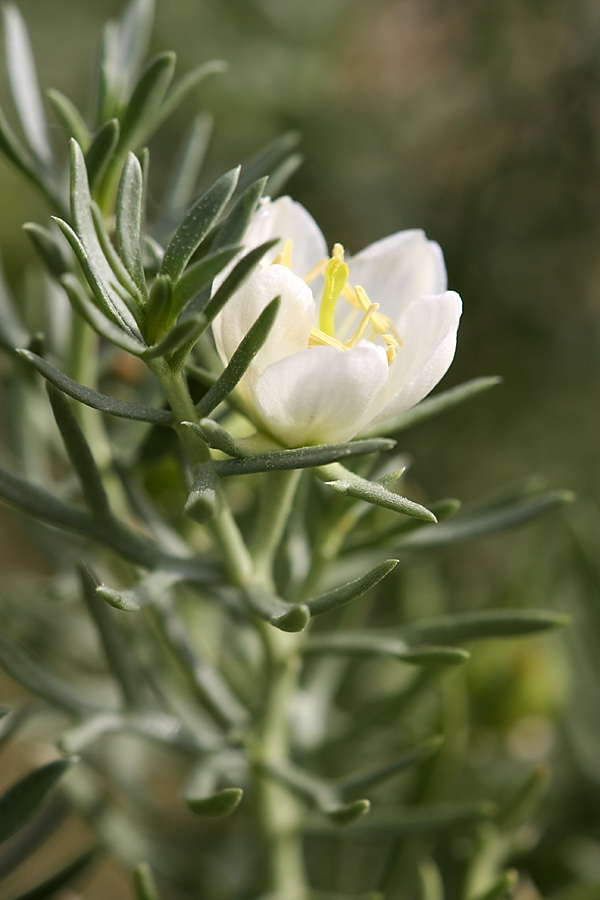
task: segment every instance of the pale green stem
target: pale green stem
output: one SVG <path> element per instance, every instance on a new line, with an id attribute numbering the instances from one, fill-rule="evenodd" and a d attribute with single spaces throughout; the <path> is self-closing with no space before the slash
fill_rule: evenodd
<path id="1" fill-rule="evenodd" d="M 161 384 L 175 420 L 175 428 L 181 440 L 188 460 L 191 465 L 207 461 L 211 458 L 208 446 L 201 441 L 191 430 L 180 423 L 187 421 L 196 422 L 198 417 L 186 383 L 180 370 L 174 371 L 163 358 L 148 361 L 149 367 L 159 380 Z"/>
<path id="2" fill-rule="evenodd" d="M 301 470 L 291 470 L 270 473 L 263 478 L 261 502 L 257 525 L 251 546 L 256 572 L 268 582 L 272 582 L 272 570 L 275 557 L 291 512 L 292 505 L 301 475 Z"/>

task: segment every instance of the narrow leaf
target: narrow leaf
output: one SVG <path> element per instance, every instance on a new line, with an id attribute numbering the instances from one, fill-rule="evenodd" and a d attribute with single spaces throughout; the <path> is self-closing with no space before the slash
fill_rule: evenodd
<path id="1" fill-rule="evenodd" d="M 270 471 L 320 467 L 340 459 L 348 458 L 388 450 L 395 444 L 387 439 L 372 439 L 367 441 L 359 441 L 286 450 L 276 450 L 242 459 L 218 460 L 213 464 L 221 477 Z M 202 428 L 191 423 L 185 424 L 201 433 Z"/>
<path id="2" fill-rule="evenodd" d="M 136 73 L 141 65 L 148 50 L 154 17 L 154 0 L 132 0 L 127 5 L 118 23 L 116 34 L 115 63 L 124 78 Z"/>
<path id="3" fill-rule="evenodd" d="M 136 894 L 137 900 L 160 900 L 160 897 L 151 867 L 147 862 L 142 862 L 136 868 L 134 872 L 134 887 Z"/>
<path id="4" fill-rule="evenodd" d="M 116 399 L 100 393 L 78 383 L 69 378 L 54 367 L 46 360 L 27 350 L 21 349 L 16 351 L 25 359 L 45 378 L 56 387 L 75 400 L 92 408 L 114 416 L 166 426 L 172 425 L 173 421 L 171 412 L 161 409 L 156 409 L 139 404 Z"/>
<path id="5" fill-rule="evenodd" d="M 419 876 L 421 889 L 420 900 L 445 900 L 445 894 L 441 874 L 436 864 L 430 858 L 419 865 Z"/>
<path id="6" fill-rule="evenodd" d="M 277 196 L 283 189 L 287 182 L 302 164 L 304 160 L 303 154 L 298 153 L 294 153 L 285 158 L 283 161 L 273 168 L 269 175 L 265 190 L 265 194 L 272 198 Z"/>
<path id="7" fill-rule="evenodd" d="M 192 90 L 207 78 L 213 75 L 225 72 L 228 68 L 228 64 L 223 60 L 216 59 L 200 64 L 185 75 L 175 84 L 164 100 L 152 123 L 152 130 L 158 127 L 164 120 L 170 116 Z"/>
<path id="8" fill-rule="evenodd" d="M 88 128 L 80 112 L 70 99 L 59 91 L 54 89 L 49 89 L 46 93 L 47 98 L 59 123 L 68 139 L 74 138 L 82 148 L 86 153 L 91 143 L 91 136 Z"/>
<path id="9" fill-rule="evenodd" d="M 351 831 L 362 839 L 371 839 L 379 841 L 386 838 L 403 836 L 418 837 L 440 834 L 459 826 L 468 825 L 488 819 L 494 815 L 494 806 L 488 803 L 466 804 L 459 803 L 432 805 L 424 803 L 414 807 L 396 808 L 388 814 L 378 812 L 358 821 Z M 306 830 L 311 834 L 325 834 L 335 836 L 337 832 L 331 828 L 327 829 L 322 825 L 309 823 Z"/>
<path id="10" fill-rule="evenodd" d="M 328 654 L 358 656 L 390 656 L 400 661 L 417 665 L 460 665 L 470 657 L 467 651 L 459 648 L 428 645 L 424 644 L 415 646 L 398 637 L 377 632 L 353 632 L 349 631 L 314 635 L 303 651 L 307 654 Z"/>
<path id="11" fill-rule="evenodd" d="M 432 522 L 436 521 L 434 514 L 429 510 L 418 504 L 390 491 L 379 483 L 369 481 L 344 468 L 339 463 L 317 474 L 338 493 L 420 519 Z"/>
<path id="12" fill-rule="evenodd" d="M 244 596 L 250 610 L 261 618 L 283 631 L 288 632 L 298 632 L 304 630 L 310 618 L 308 607 L 302 604 L 293 605 L 285 602 L 270 592 L 261 584 L 252 582 L 244 586 L 243 590 Z"/>
<path id="13" fill-rule="evenodd" d="M 225 305 L 230 298 L 242 285 L 268 250 L 277 243 L 278 239 L 268 241 L 252 250 L 243 257 L 211 298 L 203 298 L 203 303 L 195 304 L 193 300 L 185 309 L 183 315 L 188 316 L 195 316 L 198 310 L 203 310 L 208 322 L 212 321 Z"/>
<path id="14" fill-rule="evenodd" d="M 195 479 L 187 498 L 184 509 L 185 514 L 197 521 L 202 523 L 213 518 L 216 514 L 218 506 L 217 489 L 219 480 L 213 464 L 208 463 L 198 467 Z"/>
<path id="15" fill-rule="evenodd" d="M 168 333 L 159 341 L 141 354 L 146 359 L 151 359 L 172 354 L 189 344 L 191 349 L 194 343 L 206 329 L 206 321 L 203 316 L 199 316 L 196 320 L 187 319 L 178 321 Z"/>
<path id="16" fill-rule="evenodd" d="M 243 191 L 259 178 L 270 175 L 272 171 L 284 161 L 295 148 L 300 140 L 299 132 L 288 132 L 278 137 L 264 148 L 244 166 L 238 190 Z"/>
<path id="17" fill-rule="evenodd" d="M 64 202 L 47 172 L 36 167 L 30 153 L 16 136 L 12 130 L 0 106 L 0 149 L 19 171 L 45 195 L 50 202 L 54 210 L 65 210 Z"/>
<path id="18" fill-rule="evenodd" d="M 0 843 L 5 842 L 21 829 L 27 822 L 41 807 L 50 793 L 64 773 L 72 764 L 73 760 L 57 759 L 29 773 L 11 786 L 0 798 Z"/>
<path id="19" fill-rule="evenodd" d="M 158 230 L 161 235 L 170 230 L 170 226 L 178 222 L 191 204 L 196 193 L 196 187 L 199 175 L 206 153 L 212 130 L 212 118 L 207 114 L 200 114 L 195 117 L 180 149 L 175 158 L 170 178 L 167 185 L 162 203 L 162 215 Z"/>
<path id="20" fill-rule="evenodd" d="M 206 817 L 223 817 L 228 815 L 234 811 L 241 801 L 243 794 L 242 788 L 230 787 L 202 797 L 184 796 L 185 802 L 190 811 L 199 816 Z"/>
<path id="21" fill-rule="evenodd" d="M 240 197 L 231 211 L 220 226 L 214 245 L 215 249 L 241 242 L 262 195 L 268 178 L 264 177 L 259 179 L 249 186 Z"/>
<path id="22" fill-rule="evenodd" d="M 187 268 L 174 287 L 173 294 L 173 308 L 175 313 L 180 312 L 188 302 L 194 298 L 202 289 L 210 287 L 214 278 L 243 248 L 240 244 L 227 247 L 221 247 L 213 253 L 209 254 Z"/>
<path id="23" fill-rule="evenodd" d="M 539 764 L 530 772 L 514 794 L 507 799 L 500 809 L 496 821 L 501 831 L 505 832 L 517 829 L 529 820 L 537 809 L 548 788 L 550 776 L 550 770 L 547 764 Z"/>
<path id="24" fill-rule="evenodd" d="M 196 407 L 199 417 L 203 418 L 211 413 L 228 395 L 237 385 L 247 370 L 252 361 L 263 346 L 273 326 L 280 307 L 280 297 L 275 297 L 260 314 L 233 354 L 227 366 L 216 382 L 198 403 Z"/>
<path id="25" fill-rule="evenodd" d="M 123 152 L 131 149 L 135 150 L 146 138 L 154 123 L 174 74 L 176 59 L 175 53 L 169 52 L 164 52 L 153 58 L 144 69 L 133 91 L 128 105 L 122 120 L 119 150 Z"/>
<path id="26" fill-rule="evenodd" d="M 141 252 L 142 219 L 143 213 L 143 178 L 141 166 L 135 154 L 129 154 L 122 173 L 117 199 L 116 214 L 116 236 L 121 257 L 130 275 L 143 297 L 147 297 L 147 291 Z"/>
<path id="27" fill-rule="evenodd" d="M 418 424 L 451 408 L 501 383 L 502 379 L 494 376 L 488 376 L 474 379 L 424 400 L 409 410 L 395 417 L 377 424 L 365 432 L 365 436 L 373 436 L 393 434 Z"/>
<path id="28" fill-rule="evenodd" d="M 100 246 L 113 274 L 110 285 L 118 297 L 124 301 L 137 323 L 143 321 L 143 315 L 141 310 L 147 299 L 145 294 L 139 289 L 116 250 L 107 229 L 102 212 L 96 203 L 92 200 L 91 207 L 92 218 Z"/>
<path id="29" fill-rule="evenodd" d="M 22 323 L 13 303 L 8 287 L 5 280 L 1 263 L 0 266 L 0 346 L 11 352 L 16 348 L 29 340 L 29 334 Z"/>
<path id="30" fill-rule="evenodd" d="M 466 613 L 455 613 L 396 629 L 392 632 L 413 647 L 427 641 L 443 644 L 488 638 L 494 639 L 516 637 L 539 633 L 568 625 L 570 620 L 566 615 L 542 610 L 505 609 L 501 610 L 483 610 Z"/>
<path id="31" fill-rule="evenodd" d="M 446 545 L 484 537 L 523 524 L 560 506 L 573 500 L 573 495 L 566 491 L 556 491 L 515 503 L 484 510 L 480 510 L 454 518 L 433 528 L 423 528 L 403 536 L 397 544 L 400 549 L 424 551 L 437 548 Z"/>
<path id="32" fill-rule="evenodd" d="M 66 529 L 78 532 L 88 532 L 90 518 L 88 513 L 64 502 L 43 489 L 12 473 L 0 467 L 0 497 L 21 510 L 34 517 Z"/>
<path id="33" fill-rule="evenodd" d="M 36 72 L 35 65 L 26 27 L 21 14 L 16 6 L 10 5 L 4 7 L 6 61 L 10 87 L 16 110 L 28 145 L 36 159 L 47 169 L 52 168 L 53 162 Z"/>
<path id="34" fill-rule="evenodd" d="M 217 422 L 209 418 L 202 418 L 199 424 L 184 422 L 182 424 L 192 428 L 202 439 L 209 447 L 219 450 L 224 453 L 235 458 L 242 458 L 248 455 L 246 450 Z"/>
<path id="35" fill-rule="evenodd" d="M 36 223 L 31 222 L 23 224 L 23 228 L 27 233 L 39 254 L 49 271 L 55 278 L 59 279 L 70 269 L 70 264 L 64 246 L 51 231 Z"/>
<path id="36" fill-rule="evenodd" d="M 79 479 L 86 504 L 95 518 L 106 521 L 111 519 L 111 515 L 108 500 L 100 473 L 97 467 L 90 448 L 69 404 L 65 394 L 53 385 L 47 381 L 47 388 L 55 420 L 60 431 L 67 453 Z"/>
<path id="37" fill-rule="evenodd" d="M 348 825 L 356 821 L 361 818 L 370 811 L 371 805 L 369 799 L 360 799 L 350 803 L 337 806 L 331 809 L 324 810 L 328 818 L 334 823 L 338 825 Z"/>
<path id="38" fill-rule="evenodd" d="M 78 857 L 66 866 L 35 887 L 25 893 L 14 898 L 14 900 L 49 900 L 53 897 L 63 888 L 68 887 L 79 874 L 85 870 L 98 855 L 98 848 L 92 848 Z"/>
<path id="39" fill-rule="evenodd" d="M 219 736 L 205 730 L 200 734 L 184 729 L 179 718 L 173 715 L 154 710 L 152 712 L 124 713 L 108 711 L 102 711 L 87 717 L 63 734 L 57 744 L 63 752 L 71 754 L 78 753 L 101 736 L 113 734 L 134 734 L 160 744 L 164 744 L 195 755 L 200 751 L 211 751 L 222 749 L 222 741 Z"/>
<path id="40" fill-rule="evenodd" d="M 386 780 L 406 768 L 430 758 L 434 754 L 438 752 L 444 741 L 443 736 L 436 736 L 420 744 L 403 754 L 393 761 L 383 766 L 340 779 L 336 783 L 337 789 L 343 793 L 354 791 L 362 791 Z"/>
<path id="41" fill-rule="evenodd" d="M 117 346 L 136 356 L 140 356 L 147 350 L 146 345 L 115 324 L 114 319 L 110 318 L 91 301 L 82 285 L 74 275 L 68 274 L 59 279 L 74 308 L 100 336 Z"/>
<path id="42" fill-rule="evenodd" d="M 0 667 L 16 682 L 36 696 L 45 700 L 51 705 L 75 714 L 80 715 L 89 711 L 90 706 L 73 693 L 71 689 L 59 679 L 38 663 L 21 646 L 0 634 Z"/>
<path id="43" fill-rule="evenodd" d="M 396 567 L 398 560 L 391 559 L 376 565 L 364 575 L 355 580 L 319 596 L 306 601 L 312 616 L 333 610 L 364 594 L 378 583 Z"/>
<path id="44" fill-rule="evenodd" d="M 85 155 L 85 159 L 90 188 L 92 192 L 96 190 L 108 166 L 114 155 L 120 136 L 120 125 L 118 119 L 112 118 L 103 123 L 91 140 Z"/>
<path id="45" fill-rule="evenodd" d="M 519 876 L 517 870 L 511 869 L 506 872 L 489 888 L 483 892 L 469 898 L 469 900 L 509 900 L 513 897 L 519 881 Z"/>
<path id="46" fill-rule="evenodd" d="M 161 267 L 161 274 L 170 276 L 174 283 L 179 279 L 190 258 L 214 226 L 232 195 L 239 177 L 239 168 L 230 171 L 224 175 L 194 204 L 173 236 L 165 252 Z"/>
<path id="47" fill-rule="evenodd" d="M 287 763 L 274 765 L 270 764 L 265 767 L 265 772 L 279 781 L 323 814 L 332 822 L 338 825 L 347 825 L 364 815 L 370 810 L 370 802 L 366 799 L 360 799 L 345 804 L 339 797 L 334 783 L 318 777 L 302 768 Z"/>

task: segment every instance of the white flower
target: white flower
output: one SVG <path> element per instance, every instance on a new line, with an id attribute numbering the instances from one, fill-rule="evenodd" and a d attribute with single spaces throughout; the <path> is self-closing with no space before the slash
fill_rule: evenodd
<path id="1" fill-rule="evenodd" d="M 453 359 L 462 304 L 459 295 L 448 290 L 442 251 L 419 230 L 402 231 L 374 243 L 353 257 L 344 259 L 343 247 L 335 244 L 331 258 L 322 234 L 309 212 L 286 196 L 277 200 L 263 200 L 248 229 L 245 242 L 250 249 L 276 236 L 282 239 L 219 314 L 213 324 L 216 347 L 225 365 L 262 310 L 279 294 L 282 300 L 276 321 L 264 345 L 239 383 L 239 392 L 254 416 L 279 441 L 289 447 L 346 441 L 369 426 L 409 409 L 427 395 L 443 376 Z"/>

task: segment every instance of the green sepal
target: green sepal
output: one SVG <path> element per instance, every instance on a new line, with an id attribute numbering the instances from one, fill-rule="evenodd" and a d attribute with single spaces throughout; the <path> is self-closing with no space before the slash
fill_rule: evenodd
<path id="1" fill-rule="evenodd" d="M 48 270 L 57 280 L 70 269 L 70 263 L 64 247 L 55 234 L 37 223 L 29 222 L 22 226 L 30 238 L 33 244 Z"/>
<path id="2" fill-rule="evenodd" d="M 422 401 L 407 411 L 375 425 L 364 432 L 364 436 L 373 436 L 395 434 L 410 427 L 412 427 L 454 407 L 501 383 L 502 379 L 496 376 L 488 376 L 477 378 L 428 398 Z"/>
<path id="3" fill-rule="evenodd" d="M 184 348 L 189 352 L 197 340 L 206 329 L 206 320 L 202 315 L 194 320 L 188 319 L 179 321 L 155 344 L 141 354 L 144 359 L 152 359 L 162 356 L 166 357 L 176 353 Z M 183 359 L 179 365 L 183 365 Z"/>
<path id="4" fill-rule="evenodd" d="M 134 88 L 121 122 L 121 132 L 118 149 L 123 153 L 130 149 L 135 149 L 142 144 L 153 129 L 163 102 L 174 75 L 176 56 L 173 52 L 163 52 L 150 60 L 141 74 Z"/>
<path id="5" fill-rule="evenodd" d="M 268 250 L 279 242 L 275 239 L 266 242 L 247 253 L 237 264 L 210 299 L 201 295 L 197 302 L 191 301 L 183 312 L 184 316 L 196 315 L 198 310 L 203 311 L 208 322 L 212 322 L 215 317 L 223 308 L 227 302 L 242 285 Z"/>
<path id="6" fill-rule="evenodd" d="M 242 249 L 241 244 L 228 247 L 222 247 L 189 266 L 175 285 L 173 292 L 173 315 L 177 315 L 198 294 L 204 289 L 210 287 L 214 278 Z"/>
<path id="7" fill-rule="evenodd" d="M 233 194 L 239 177 L 239 167 L 224 174 L 191 208 L 173 236 L 166 250 L 162 261 L 160 274 L 169 276 L 174 283 L 178 280 L 189 260 L 216 223 Z"/>
<path id="8" fill-rule="evenodd" d="M 280 630 L 293 633 L 303 631 L 310 619 L 310 612 L 306 604 L 290 604 L 285 602 L 271 592 L 263 585 L 257 582 L 250 582 L 243 586 L 243 593 L 246 601 L 251 611 Z"/>
<path id="9" fill-rule="evenodd" d="M 88 150 L 92 139 L 88 128 L 83 117 L 77 108 L 70 99 L 61 92 L 55 89 L 50 89 L 45 93 L 49 103 L 53 110 L 56 117 L 64 132 L 67 139 L 75 138 L 85 153 Z"/>
<path id="10" fill-rule="evenodd" d="M 46 360 L 28 350 L 18 348 L 17 353 L 28 362 L 48 381 L 64 393 L 79 402 L 89 407 L 117 417 L 166 426 L 174 424 L 171 411 L 144 406 L 144 405 L 116 399 L 100 393 L 74 381 L 54 367 Z"/>
<path id="11" fill-rule="evenodd" d="M 26 27 L 22 16 L 17 7 L 11 4 L 4 7 L 5 55 L 10 91 L 28 148 L 40 167 L 48 171 L 54 167 L 50 141 L 47 133 L 46 122 L 32 51 Z"/>
<path id="12" fill-rule="evenodd" d="M 111 343 L 136 356 L 142 356 L 147 349 L 146 345 L 116 324 L 113 318 L 105 314 L 88 296 L 84 288 L 74 275 L 68 273 L 59 280 L 65 290 L 74 308 L 88 323 L 92 329 Z"/>
<path id="13" fill-rule="evenodd" d="M 211 413 L 234 389 L 244 375 L 252 361 L 265 343 L 274 324 L 280 307 L 280 297 L 276 297 L 265 307 L 251 327 L 233 354 L 226 368 L 215 383 L 198 403 L 196 407 L 199 417 L 203 418 Z"/>
<path id="14" fill-rule="evenodd" d="M 84 499 L 94 518 L 103 521 L 111 519 L 111 512 L 101 476 L 88 443 L 70 406 L 70 402 L 62 391 L 49 382 L 45 382 L 47 389 L 54 417 L 71 463 L 79 479 Z"/>
<path id="15" fill-rule="evenodd" d="M 346 443 L 314 446 L 285 450 L 276 450 L 242 459 L 219 460 L 215 462 L 215 468 L 222 477 L 280 470 L 321 467 L 338 460 L 389 450 L 394 446 L 394 442 L 387 439 L 372 439 L 364 441 L 352 441 Z M 187 423 L 189 427 L 202 431 L 201 427 Z"/>
<path id="16" fill-rule="evenodd" d="M 517 870 L 513 869 L 507 871 L 490 887 L 484 891 L 469 897 L 468 900 L 509 900 L 513 897 L 519 881 L 519 875 Z M 590 900 L 592 895 L 590 893 Z"/>
<path id="17" fill-rule="evenodd" d="M 412 645 L 394 633 L 385 633 L 372 631 L 358 632 L 347 631 L 314 635 L 303 651 L 307 654 L 330 654 L 362 657 L 375 656 L 389 656 L 405 663 L 424 666 L 431 665 L 435 666 L 460 665 L 468 659 L 470 654 L 461 648 L 424 644 Z"/>
<path id="18" fill-rule="evenodd" d="M 220 225 L 213 245 L 214 249 L 240 243 L 257 208 L 267 182 L 267 177 L 263 177 L 251 184 L 242 194 L 229 214 Z"/>
<path id="19" fill-rule="evenodd" d="M 410 551 L 426 551 L 454 543 L 477 539 L 523 524 L 573 500 L 573 493 L 566 491 L 554 491 L 530 498 L 467 513 L 431 528 L 422 528 L 402 536 L 395 546 L 399 549 Z"/>
<path id="20" fill-rule="evenodd" d="M 397 566 L 398 560 L 390 559 L 375 566 L 364 575 L 348 583 L 319 596 L 306 601 L 312 616 L 336 609 L 367 592 L 389 574 Z"/>
<path id="21" fill-rule="evenodd" d="M 234 811 L 242 800 L 243 792 L 242 788 L 232 787 L 228 787 L 206 796 L 196 796 L 184 795 L 184 799 L 187 806 L 193 814 L 203 817 L 223 817 L 228 815 Z"/>
<path id="22" fill-rule="evenodd" d="M 161 900 L 151 867 L 148 863 L 144 861 L 139 864 L 134 871 L 133 880 L 135 893 L 137 900 Z"/>
<path id="23" fill-rule="evenodd" d="M 389 632 L 401 639 L 411 646 L 432 642 L 443 644 L 452 644 L 458 641 L 465 641 L 487 639 L 512 638 L 540 633 L 569 625 L 570 619 L 566 615 L 545 610 L 501 609 L 449 614 L 438 618 L 430 618 L 422 623 L 417 622 Z"/>
<path id="24" fill-rule="evenodd" d="M 317 473 L 322 480 L 340 494 L 392 510 L 399 513 L 429 522 L 437 522 L 435 516 L 430 510 L 391 491 L 378 482 L 371 482 L 346 469 L 338 463 Z"/>
<path id="25" fill-rule="evenodd" d="M 144 188 L 142 168 L 138 159 L 134 154 L 130 152 L 123 168 L 117 197 L 116 214 L 116 237 L 120 255 L 127 270 L 144 299 L 148 297 L 141 250 L 141 244 L 144 192 Z"/>
<path id="26" fill-rule="evenodd" d="M 94 847 L 79 856 L 45 880 L 23 894 L 16 896 L 12 900 L 50 900 L 56 896 L 61 889 L 71 885 L 73 880 L 90 865 L 99 853 L 99 847 Z"/>
<path id="27" fill-rule="evenodd" d="M 91 193 L 94 192 L 100 183 L 113 156 L 119 141 L 120 131 L 120 124 L 117 118 L 105 121 L 92 138 L 85 155 L 85 159 Z"/>
<path id="28" fill-rule="evenodd" d="M 42 806 L 59 780 L 75 760 L 57 759 L 28 773 L 12 785 L 0 798 L 0 843 L 7 841 L 23 827 Z"/>
<path id="29" fill-rule="evenodd" d="M 184 509 L 185 514 L 194 520 L 202 523 L 213 518 L 218 510 L 218 500 L 217 491 L 219 479 L 214 467 L 213 463 L 207 463 L 197 468 L 194 482 L 189 492 Z"/>

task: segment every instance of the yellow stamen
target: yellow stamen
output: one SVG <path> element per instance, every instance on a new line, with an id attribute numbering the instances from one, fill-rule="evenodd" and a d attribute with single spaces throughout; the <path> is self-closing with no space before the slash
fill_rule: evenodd
<path id="1" fill-rule="evenodd" d="M 332 336 L 334 335 L 335 307 L 338 298 L 343 290 L 347 280 L 349 272 L 347 264 L 340 260 L 338 251 L 338 256 L 333 256 L 327 263 L 324 274 L 325 284 L 321 300 L 319 318 L 319 329 Z M 334 245 L 334 254 L 339 247 L 343 256 L 343 248 L 339 245 Z"/>
<path id="2" fill-rule="evenodd" d="M 382 338 L 386 344 L 386 352 L 388 363 L 390 366 L 395 358 L 399 344 L 400 342 L 391 334 L 383 333 Z"/>
<path id="3" fill-rule="evenodd" d="M 327 264 L 328 260 L 324 258 L 318 262 L 303 278 L 303 280 L 306 284 L 310 284 L 314 279 L 323 273 Z"/>
<path id="4" fill-rule="evenodd" d="M 371 322 L 374 315 L 379 308 L 379 304 L 371 304 L 369 308 L 361 320 L 358 327 L 350 339 L 343 344 L 348 348 L 354 347 L 359 341 Z"/>
<path id="5" fill-rule="evenodd" d="M 319 346 L 331 346 L 342 350 L 346 349 L 345 345 L 332 336 L 316 328 L 312 328 L 310 334 L 308 344 L 308 348 Z"/>
<path id="6" fill-rule="evenodd" d="M 292 245 L 293 243 L 291 239 L 287 239 L 284 243 L 282 251 L 276 255 L 272 262 L 273 265 L 283 265 L 291 269 L 292 267 Z"/>

